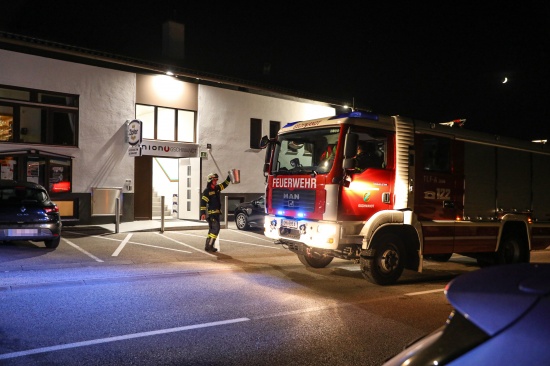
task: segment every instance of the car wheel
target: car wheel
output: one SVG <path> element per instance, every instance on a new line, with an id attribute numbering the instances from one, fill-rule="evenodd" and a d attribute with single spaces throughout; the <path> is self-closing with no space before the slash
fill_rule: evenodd
<path id="1" fill-rule="evenodd" d="M 45 240 L 44 242 L 46 247 L 52 249 L 57 248 L 59 245 L 60 241 L 60 237 L 55 238 L 50 240 Z"/>
<path id="2" fill-rule="evenodd" d="M 298 257 L 301 263 L 307 267 L 318 268 L 323 268 L 330 264 L 334 258 L 332 257 L 322 255 L 318 253 L 313 252 L 306 254 L 297 254 Z"/>
<path id="3" fill-rule="evenodd" d="M 386 234 L 381 237 L 376 239 L 371 249 L 368 250 L 365 257 L 361 256 L 360 261 L 361 272 L 366 279 L 374 283 L 381 285 L 390 285 L 395 283 L 401 275 L 404 269 L 404 247 L 400 239 L 396 236 L 392 234 Z"/>
<path id="4" fill-rule="evenodd" d="M 241 212 L 236 215 L 235 220 L 236 225 L 239 230 L 244 230 L 249 228 L 248 219 L 248 217 L 243 213 Z"/>

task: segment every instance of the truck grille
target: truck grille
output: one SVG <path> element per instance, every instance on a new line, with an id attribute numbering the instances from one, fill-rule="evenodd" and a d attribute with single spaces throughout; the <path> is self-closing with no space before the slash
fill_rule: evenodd
<path id="1" fill-rule="evenodd" d="M 314 190 L 293 190 L 293 191 L 285 189 L 274 189 L 272 195 L 272 203 L 274 209 L 295 210 L 299 210 L 305 212 L 314 212 L 315 207 L 316 191 Z"/>

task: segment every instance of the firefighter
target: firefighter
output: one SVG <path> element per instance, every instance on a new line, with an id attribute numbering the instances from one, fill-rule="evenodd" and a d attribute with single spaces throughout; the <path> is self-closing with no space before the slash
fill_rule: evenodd
<path id="1" fill-rule="evenodd" d="M 215 252 L 218 250 L 213 246 L 220 231 L 220 225 L 221 205 L 220 192 L 228 186 L 230 182 L 230 174 L 223 183 L 217 184 L 218 180 L 218 175 L 215 173 L 210 173 L 207 178 L 207 185 L 202 194 L 200 210 L 201 215 L 199 219 L 208 221 L 209 227 L 208 235 L 206 239 L 205 247 L 205 251 L 210 252 Z"/>

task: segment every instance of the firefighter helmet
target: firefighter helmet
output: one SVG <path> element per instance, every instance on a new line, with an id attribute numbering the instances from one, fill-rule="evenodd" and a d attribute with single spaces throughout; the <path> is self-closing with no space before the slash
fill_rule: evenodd
<path id="1" fill-rule="evenodd" d="M 212 173 L 210 174 L 209 174 L 207 178 L 207 182 L 211 182 L 214 179 L 218 179 L 218 175 L 216 173 Z"/>

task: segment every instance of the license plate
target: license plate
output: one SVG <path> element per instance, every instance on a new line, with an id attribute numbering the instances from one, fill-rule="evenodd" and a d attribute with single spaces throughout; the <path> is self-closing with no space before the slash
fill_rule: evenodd
<path id="1" fill-rule="evenodd" d="M 26 236 L 30 235 L 34 235 L 38 234 L 38 233 L 37 229 L 8 229 L 8 236 L 13 237 Z"/>
<path id="2" fill-rule="evenodd" d="M 298 228 L 298 222 L 294 220 L 288 220 L 282 219 L 281 221 L 281 225 L 284 227 L 294 228 Z"/>

